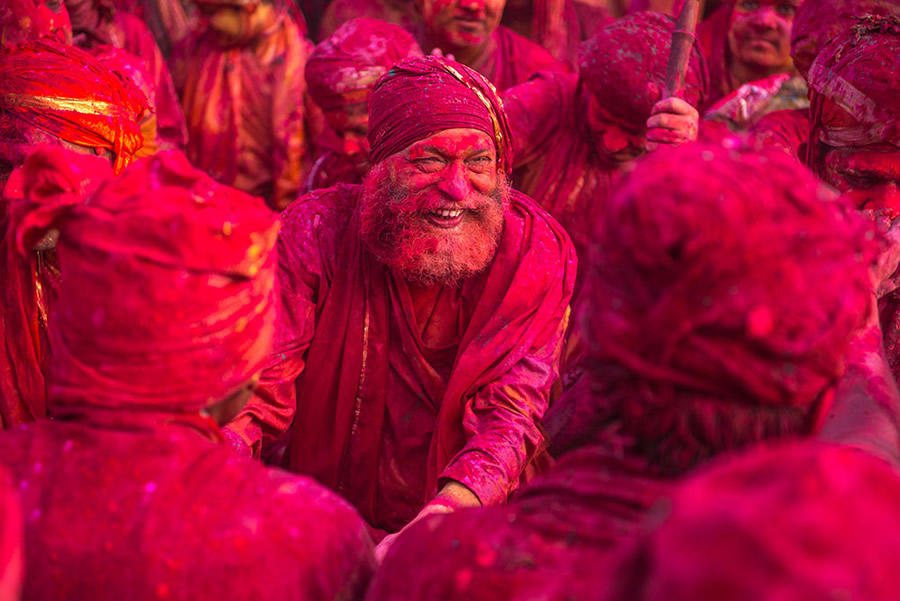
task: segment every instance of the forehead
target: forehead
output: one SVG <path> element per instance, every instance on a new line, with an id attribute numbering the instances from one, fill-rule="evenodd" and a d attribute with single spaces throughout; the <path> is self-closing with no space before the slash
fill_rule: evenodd
<path id="1" fill-rule="evenodd" d="M 469 155 L 476 152 L 495 151 L 493 139 L 484 131 L 468 128 L 455 128 L 453 129 L 443 130 L 412 144 L 402 152 L 409 155 L 437 152 L 448 157 Z"/>

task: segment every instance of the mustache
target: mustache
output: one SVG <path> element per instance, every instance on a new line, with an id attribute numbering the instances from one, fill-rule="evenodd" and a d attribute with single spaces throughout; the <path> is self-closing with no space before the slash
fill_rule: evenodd
<path id="1" fill-rule="evenodd" d="M 442 209 L 463 210 L 479 213 L 489 209 L 497 203 L 504 204 L 508 201 L 509 193 L 509 182 L 505 174 L 499 174 L 496 187 L 488 193 L 474 191 L 463 200 L 459 200 L 450 196 L 438 189 L 431 188 L 412 194 L 405 188 L 401 186 L 381 187 L 381 192 L 387 200 L 387 208 L 396 215 L 410 217 Z"/>

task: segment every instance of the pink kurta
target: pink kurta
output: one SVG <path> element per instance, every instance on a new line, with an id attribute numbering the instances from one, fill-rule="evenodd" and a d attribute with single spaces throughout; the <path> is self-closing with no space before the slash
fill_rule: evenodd
<path id="1" fill-rule="evenodd" d="M 468 486 L 486 506 L 504 502 L 540 454 L 544 439 L 537 423 L 546 409 L 551 387 L 557 379 L 559 355 L 574 278 L 574 254 L 565 232 L 530 200 L 515 193 L 496 259 L 486 272 L 455 286 L 419 293 L 384 268 L 361 243 L 356 207 L 360 186 L 339 186 L 304 197 L 287 210 L 279 243 L 281 309 L 274 350 L 255 398 L 228 428 L 256 451 L 280 436 L 293 423 L 291 468 L 314 476 L 349 499 L 375 529 L 394 532 L 406 524 L 435 493 L 439 480 L 454 479 Z"/>

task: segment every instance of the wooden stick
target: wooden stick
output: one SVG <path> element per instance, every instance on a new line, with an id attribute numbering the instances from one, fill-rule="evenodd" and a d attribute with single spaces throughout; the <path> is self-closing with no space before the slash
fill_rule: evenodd
<path id="1" fill-rule="evenodd" d="M 696 38 L 695 34 L 700 8 L 700 0 L 685 0 L 684 4 L 675 25 L 672 37 L 670 53 L 668 61 L 663 99 L 673 96 L 683 87 L 689 61 Z"/>

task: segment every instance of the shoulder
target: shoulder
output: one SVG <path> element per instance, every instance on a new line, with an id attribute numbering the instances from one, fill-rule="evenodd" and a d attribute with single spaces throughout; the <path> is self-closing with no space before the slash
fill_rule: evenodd
<path id="1" fill-rule="evenodd" d="M 528 71 L 547 71 L 570 72 L 571 68 L 565 63 L 557 59 L 547 50 L 538 44 L 502 25 L 495 30 L 496 39 L 502 46 L 510 49 L 513 60 L 522 63 Z"/>
<path id="2" fill-rule="evenodd" d="M 190 500 L 195 520 L 184 525 L 186 540 L 200 541 L 220 551 L 219 559 L 233 568 L 222 574 L 218 589 L 231 588 L 235 598 L 250 598 L 261 590 L 270 591 L 272 598 L 289 592 L 288 598 L 326 599 L 335 598 L 358 598 L 374 572 L 373 546 L 364 521 L 349 503 L 310 478 L 285 472 L 236 455 L 227 447 L 217 445 L 203 451 L 190 453 L 192 457 L 171 475 L 161 504 L 172 508 Z M 202 556 L 193 563 L 197 577 L 203 577 L 211 565 Z M 159 515 L 165 523 L 171 516 L 169 510 Z M 196 550 L 187 550 L 192 557 Z M 210 474 L 204 479 L 198 474 Z"/>
<path id="3" fill-rule="evenodd" d="M 504 106 L 508 112 L 520 110 L 527 113 L 533 106 L 549 108 L 553 107 L 555 113 L 561 112 L 561 105 L 573 103 L 578 85 L 578 74 L 550 71 L 543 71 L 535 74 L 527 81 L 507 89 L 502 95 Z"/>
<path id="4" fill-rule="evenodd" d="M 394 543 L 378 573 L 367 597 L 368 601 L 385 601 L 398 598 L 419 599 L 522 599 L 540 595 L 547 586 L 541 586 L 539 578 L 546 575 L 544 559 L 551 558 L 545 553 L 541 553 L 535 532 L 522 528 L 516 522 L 514 509 L 508 505 L 467 510 L 432 517 L 414 524 Z"/>
<path id="5" fill-rule="evenodd" d="M 350 222 L 361 191 L 361 186 L 355 185 L 339 184 L 330 188 L 312 191 L 292 202 L 282 213 L 282 226 L 279 238 L 279 247 L 282 252 L 308 246 L 311 242 L 324 250 L 336 247 L 343 236 Z"/>
<path id="6" fill-rule="evenodd" d="M 564 269 L 575 261 L 575 251 L 569 235 L 556 219 L 552 216 L 533 199 L 517 191 L 511 190 L 510 209 L 507 213 L 505 223 L 507 233 L 520 241 L 523 253 L 527 253 L 538 259 L 540 263 L 550 269 L 556 267 Z"/>

